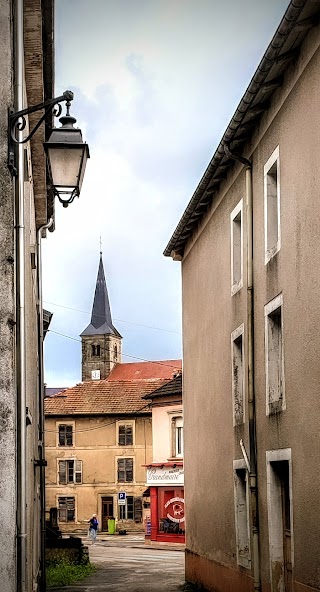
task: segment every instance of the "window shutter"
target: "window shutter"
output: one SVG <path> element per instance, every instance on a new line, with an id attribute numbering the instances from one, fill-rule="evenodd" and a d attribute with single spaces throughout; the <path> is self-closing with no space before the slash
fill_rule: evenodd
<path id="1" fill-rule="evenodd" d="M 82 461 L 77 460 L 76 462 L 75 460 L 75 483 L 82 483 Z"/>
<path id="2" fill-rule="evenodd" d="M 66 445 L 71 446 L 73 445 L 73 426 L 71 425 L 67 425 L 66 428 Z"/>
<path id="3" fill-rule="evenodd" d="M 126 426 L 124 425 L 119 425 L 119 446 L 124 446 L 126 442 L 125 433 Z"/>
<path id="4" fill-rule="evenodd" d="M 142 522 L 142 498 L 140 497 L 136 497 L 138 498 L 134 498 L 134 520 L 136 523 L 141 522 Z"/>
<path id="5" fill-rule="evenodd" d="M 126 428 L 126 445 L 132 445 L 133 443 L 133 430 L 132 425 L 127 425 Z"/>
<path id="6" fill-rule="evenodd" d="M 125 463 L 124 459 L 118 459 L 118 481 L 120 482 L 124 482 L 125 480 Z"/>
<path id="7" fill-rule="evenodd" d="M 128 482 L 132 482 L 133 480 L 133 459 L 125 459 L 126 461 L 126 481 Z"/>
<path id="8" fill-rule="evenodd" d="M 61 446 L 65 445 L 65 429 L 64 431 L 65 426 L 63 425 L 59 425 L 59 445 Z"/>
<path id="9" fill-rule="evenodd" d="M 59 484 L 66 484 L 67 482 L 67 478 L 66 480 L 67 474 L 67 461 L 59 461 L 59 477 L 58 475 Z"/>

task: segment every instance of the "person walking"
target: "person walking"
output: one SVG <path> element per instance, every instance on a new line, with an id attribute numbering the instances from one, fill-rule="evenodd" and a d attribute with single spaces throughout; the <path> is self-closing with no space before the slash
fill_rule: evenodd
<path id="1" fill-rule="evenodd" d="M 89 521 L 89 537 L 90 537 L 92 541 L 92 545 L 94 545 L 96 541 L 97 535 L 97 531 L 99 523 L 96 514 L 93 514 L 90 520 Z"/>

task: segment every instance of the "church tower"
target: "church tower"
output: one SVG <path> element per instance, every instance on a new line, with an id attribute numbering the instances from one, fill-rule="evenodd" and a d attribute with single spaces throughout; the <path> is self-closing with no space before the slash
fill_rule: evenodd
<path id="1" fill-rule="evenodd" d="M 91 321 L 87 328 L 81 333 L 82 345 L 82 381 L 97 380 L 107 378 L 116 363 L 122 362 L 122 337 L 115 327 L 113 326 L 107 288 L 102 259 L 102 253 L 100 253 L 100 259 L 97 279 L 92 311 Z"/>

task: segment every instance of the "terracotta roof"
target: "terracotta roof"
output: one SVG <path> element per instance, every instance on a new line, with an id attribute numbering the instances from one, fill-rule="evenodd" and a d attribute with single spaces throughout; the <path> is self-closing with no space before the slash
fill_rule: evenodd
<path id="1" fill-rule="evenodd" d="M 141 398 L 142 396 L 152 392 L 158 387 L 164 384 L 167 380 L 159 378 L 146 380 L 133 380 L 109 381 L 105 380 L 97 381 L 90 381 L 78 384 L 44 400 L 45 415 L 83 415 L 147 413 L 147 402 Z"/>
<path id="2" fill-rule="evenodd" d="M 163 360 L 157 361 L 131 363 L 122 363 L 115 366 L 106 380 L 111 381 L 145 379 L 172 379 L 176 372 L 182 369 L 182 360 Z"/>
<path id="3" fill-rule="evenodd" d="M 143 396 L 143 399 L 153 399 L 151 400 L 157 399 L 161 397 L 166 397 L 172 395 L 176 395 L 182 398 L 182 375 L 181 373 L 171 380 L 162 385 L 154 391 Z"/>

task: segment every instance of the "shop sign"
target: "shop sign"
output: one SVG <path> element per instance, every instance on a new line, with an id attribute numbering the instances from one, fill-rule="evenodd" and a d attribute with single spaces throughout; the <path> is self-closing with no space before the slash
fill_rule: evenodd
<path id="1" fill-rule="evenodd" d="M 180 497 L 175 497 L 168 500 L 164 506 L 167 512 L 167 518 L 176 523 L 181 523 L 185 521 L 184 512 L 184 499 Z"/>
<path id="2" fill-rule="evenodd" d="M 184 483 L 184 470 L 181 466 L 179 467 L 151 467 L 147 469 L 147 484 L 154 485 L 172 484 L 183 485 Z"/>

